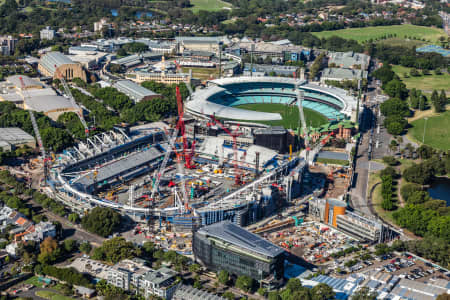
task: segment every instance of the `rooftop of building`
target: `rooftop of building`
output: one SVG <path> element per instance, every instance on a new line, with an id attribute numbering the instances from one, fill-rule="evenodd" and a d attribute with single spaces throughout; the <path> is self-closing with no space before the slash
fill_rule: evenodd
<path id="1" fill-rule="evenodd" d="M 360 79 L 367 78 L 367 74 L 368 75 L 367 71 L 356 69 L 336 68 L 325 68 L 322 72 L 322 76 L 325 77 L 337 78 L 342 79 Z"/>
<path id="2" fill-rule="evenodd" d="M 5 141 L 11 144 L 16 144 L 23 143 L 34 142 L 34 137 L 29 134 L 21 129 L 17 127 L 10 127 L 8 128 L 0 128 L 0 139 L 1 141 Z"/>
<path id="3" fill-rule="evenodd" d="M 333 63 L 342 67 L 350 67 L 354 65 L 361 65 L 365 69 L 368 65 L 370 61 L 370 56 L 367 55 L 362 53 L 356 53 L 351 51 L 349 52 L 330 52 L 329 55 L 329 63 Z"/>
<path id="4" fill-rule="evenodd" d="M 255 234 L 252 233 L 237 225 L 228 221 L 224 221 L 200 228 L 198 233 L 222 240 L 226 242 L 268 257 L 275 257 L 285 252 L 282 248 L 277 246 Z"/>
<path id="5" fill-rule="evenodd" d="M 53 111 L 61 109 L 68 109 L 72 108 L 75 109 L 71 103 L 70 100 L 64 97 L 55 95 L 45 95 L 41 96 L 36 96 L 28 98 L 25 101 L 26 106 L 34 111 L 43 112 Z"/>
<path id="6" fill-rule="evenodd" d="M 127 56 L 111 61 L 112 64 L 117 64 L 121 65 L 123 64 L 127 64 L 131 62 L 141 60 L 141 59 L 140 55 L 136 54 L 131 55 Z"/>
<path id="7" fill-rule="evenodd" d="M 163 267 L 157 270 L 151 270 L 147 272 L 144 276 L 144 279 L 155 284 L 156 285 L 160 285 L 164 283 L 169 280 L 174 279 L 174 277 L 179 273 L 169 268 Z"/>
<path id="8" fill-rule="evenodd" d="M 120 91 L 130 96 L 131 98 L 140 100 L 145 97 L 154 96 L 158 96 L 160 95 L 132 81 L 128 80 L 120 80 L 113 84 L 113 88 L 114 87 Z"/>
<path id="9" fill-rule="evenodd" d="M 222 36 L 179 36 L 174 39 L 178 42 L 186 42 L 205 43 L 218 43 L 224 40 L 224 37 Z"/>
<path id="10" fill-rule="evenodd" d="M 180 299 L 199 300 L 224 300 L 226 299 L 222 297 L 208 292 L 203 290 L 197 289 L 191 286 L 185 285 L 180 285 L 177 289 L 174 295 L 175 300 L 176 299 Z"/>
<path id="11" fill-rule="evenodd" d="M 13 85 L 18 89 L 22 89 L 22 84 L 20 79 L 22 79 L 24 86 L 26 89 L 33 88 L 42 88 L 45 86 L 42 83 L 25 75 L 14 75 L 12 76 L 8 76 L 6 79 L 7 82 Z"/>
<path id="12" fill-rule="evenodd" d="M 68 57 L 62 53 L 60 52 L 48 52 L 40 59 L 40 64 L 51 73 L 55 72 L 55 66 L 58 67 L 65 64 L 74 64 L 74 62 Z"/>
<path id="13" fill-rule="evenodd" d="M 267 135 L 278 134 L 284 134 L 286 133 L 286 129 L 282 126 L 271 126 L 267 128 L 262 128 L 254 130 L 254 134 L 256 135 L 261 134 Z"/>

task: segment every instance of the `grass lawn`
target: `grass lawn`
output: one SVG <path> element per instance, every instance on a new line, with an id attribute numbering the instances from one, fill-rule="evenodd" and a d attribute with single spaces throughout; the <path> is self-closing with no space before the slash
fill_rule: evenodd
<path id="1" fill-rule="evenodd" d="M 230 8 L 233 6 L 229 3 L 224 1 L 218 0 L 191 0 L 190 3 L 194 6 L 191 8 L 194 12 L 198 12 L 200 10 L 213 11 L 217 11 L 221 10 L 225 8 Z"/>
<path id="2" fill-rule="evenodd" d="M 31 277 L 24 282 L 27 284 L 31 284 L 35 286 L 36 287 L 40 287 L 40 289 L 43 285 L 40 281 L 39 283 L 38 276 L 34 276 L 32 277 Z"/>
<path id="3" fill-rule="evenodd" d="M 446 150 L 450 149 L 450 111 L 446 111 L 446 112 L 434 117 L 429 117 L 426 123 L 426 129 L 425 126 L 425 119 L 419 119 L 411 123 L 412 128 L 408 129 L 408 135 L 414 140 L 421 143 L 425 132 L 424 143 L 432 147 L 437 148 L 442 150 Z"/>
<path id="4" fill-rule="evenodd" d="M 209 68 L 189 67 L 183 67 L 182 70 L 182 72 L 187 73 L 189 73 L 189 70 L 192 70 L 193 77 L 206 80 L 210 80 L 212 78 L 217 78 L 218 76 L 218 68 Z"/>
<path id="5" fill-rule="evenodd" d="M 318 157 L 316 160 L 316 162 L 325 164 L 329 164 L 340 165 L 347 166 L 349 165 L 349 161 L 345 160 L 335 159 L 322 158 Z"/>
<path id="6" fill-rule="evenodd" d="M 431 91 L 435 89 L 439 90 L 439 91 L 443 89 L 446 90 L 447 94 L 450 93 L 450 74 L 444 72 L 442 75 L 435 75 L 432 71 L 430 75 L 424 75 L 415 77 L 409 76 L 411 68 L 395 65 L 392 68 L 393 70 L 401 79 L 406 85 L 408 89 L 414 88 L 427 91 Z M 409 77 L 404 77 L 405 73 L 407 73 Z"/>
<path id="7" fill-rule="evenodd" d="M 280 113 L 283 119 L 279 121 L 254 121 L 258 123 L 262 123 L 274 126 L 281 126 L 292 129 L 297 129 L 299 125 L 299 114 L 298 107 L 296 106 L 289 107 L 289 106 L 281 104 L 246 104 L 242 105 L 234 106 L 236 108 L 245 109 L 255 111 L 267 112 L 276 113 Z M 313 110 L 306 108 L 304 108 L 305 119 L 307 124 L 312 126 L 317 127 L 328 122 L 327 118 L 321 114 Z"/>
<path id="8" fill-rule="evenodd" d="M 398 38 L 404 38 L 405 36 L 409 36 L 429 40 L 433 43 L 437 41 L 440 36 L 447 36 L 442 29 L 406 24 L 404 25 L 381 26 L 358 28 L 350 28 L 333 31 L 325 31 L 312 33 L 319 38 L 323 37 L 328 38 L 332 36 L 338 36 L 347 39 L 353 39 L 361 43 L 370 39 L 378 38 L 390 34 L 396 34 Z"/>
<path id="9" fill-rule="evenodd" d="M 395 37 L 397 38 L 391 38 L 384 40 L 379 41 L 378 43 L 381 44 L 385 44 L 391 46 L 396 46 L 415 47 L 419 47 L 428 43 L 423 41 L 418 40 L 401 38 L 399 37 Z"/>
<path id="10" fill-rule="evenodd" d="M 46 290 L 42 290 L 44 291 L 38 291 L 34 294 L 37 296 L 45 299 L 52 300 L 74 300 L 74 298 L 64 296 L 58 293 Z"/>

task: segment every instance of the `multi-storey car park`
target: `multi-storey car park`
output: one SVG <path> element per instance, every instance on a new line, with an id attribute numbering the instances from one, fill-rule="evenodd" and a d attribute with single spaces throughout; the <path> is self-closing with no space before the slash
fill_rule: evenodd
<path id="1" fill-rule="evenodd" d="M 149 125 L 125 129 L 118 127 L 111 131 L 94 136 L 59 154 L 50 173 L 49 187 L 54 196 L 78 210 L 90 209 L 95 206 L 106 206 L 143 220 L 150 218 L 166 221 L 179 230 L 188 230 L 226 220 L 242 226 L 253 223 L 275 213 L 278 207 L 298 195 L 305 162 L 302 158 L 290 158 L 274 149 L 255 144 L 256 128 L 240 128 L 244 135 L 237 137 L 236 156 L 233 149 L 233 139 L 217 126 L 213 134 L 202 132 L 189 137 L 189 144 L 195 142 L 193 149 L 193 160 L 196 164 L 196 170 L 175 166 L 175 150 L 170 146 L 169 139 L 161 124 Z M 214 79 L 207 87 L 192 94 L 185 104 L 185 112 L 201 120 L 212 114 L 225 119 L 254 120 L 275 120 L 280 118 L 279 114 L 247 111 L 231 107 L 240 103 L 280 103 L 291 104 L 296 102 L 294 86 L 299 83 L 304 92 L 303 106 L 312 108 L 330 118 L 351 118 L 357 101 L 341 90 L 299 82 L 294 79 L 269 77 L 261 78 L 240 78 Z M 161 178 L 161 183 L 153 200 L 149 198 L 160 166 L 167 151 L 172 154 Z M 239 185 L 233 184 L 236 171 L 241 173 L 242 181 Z M 183 148 L 178 139 L 174 148 Z M 180 191 L 183 185 L 186 190 L 185 197 Z"/>

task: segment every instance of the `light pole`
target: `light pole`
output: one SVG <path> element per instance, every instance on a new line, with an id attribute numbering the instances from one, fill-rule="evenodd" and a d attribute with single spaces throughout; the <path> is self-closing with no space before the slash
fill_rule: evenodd
<path id="1" fill-rule="evenodd" d="M 422 142 L 424 145 L 424 141 L 426 130 L 426 125 L 428 118 L 427 117 L 423 118 L 425 119 L 424 127 L 423 138 Z"/>

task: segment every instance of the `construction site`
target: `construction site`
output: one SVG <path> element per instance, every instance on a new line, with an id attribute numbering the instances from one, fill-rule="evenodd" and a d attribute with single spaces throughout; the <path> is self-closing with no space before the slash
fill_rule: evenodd
<path id="1" fill-rule="evenodd" d="M 269 223 L 277 219 L 288 218 L 283 226 L 296 226 L 305 220 L 294 218 L 305 212 L 305 200 L 309 197 L 341 197 L 346 193 L 351 177 L 347 167 L 316 165 L 313 158 L 333 136 L 334 131 L 324 132 L 321 138 L 315 139 L 309 135 L 302 108 L 305 93 L 295 84 L 303 135 L 299 137 L 291 130 L 254 123 L 228 120 L 211 115 L 195 115 L 185 109 L 185 103 L 192 101 L 193 91 L 187 101 L 182 100 L 178 87 L 176 91 L 178 112 L 175 123 L 159 122 L 135 126 L 115 126 L 112 130 L 93 135 L 64 78 L 60 76 L 65 93 L 85 129 L 86 139 L 58 154 L 49 153 L 44 149 L 33 113 L 29 111 L 43 160 L 31 162 L 30 168 L 43 168 L 44 177 L 41 188 L 49 196 L 62 202 L 81 215 L 97 206 L 109 207 L 129 217 L 138 224 L 131 234 L 141 236 L 165 247 L 189 254 L 191 250 L 191 233 L 201 227 L 222 221 L 228 220 L 240 226 L 256 225 L 264 230 L 255 233 L 265 234 L 280 225 Z"/>
<path id="2" fill-rule="evenodd" d="M 150 124 L 133 127 L 116 127 L 111 131 L 92 136 L 57 155 L 47 176 L 48 190 L 57 198 L 81 213 L 96 206 L 104 206 L 119 210 L 136 221 L 151 224 L 170 232 L 189 232 L 199 227 L 224 220 L 229 220 L 241 226 L 253 223 L 281 211 L 284 206 L 301 193 L 301 179 L 306 164 L 304 160 L 292 154 L 292 145 L 289 155 L 253 143 L 251 133 L 247 128 L 234 124 L 224 124 L 213 116 L 206 122 L 204 131 L 211 130 L 215 135 L 207 135 L 188 131 L 190 125 L 184 123 L 191 119 L 184 115 L 183 104 L 177 88 L 179 115 L 176 125 Z"/>

